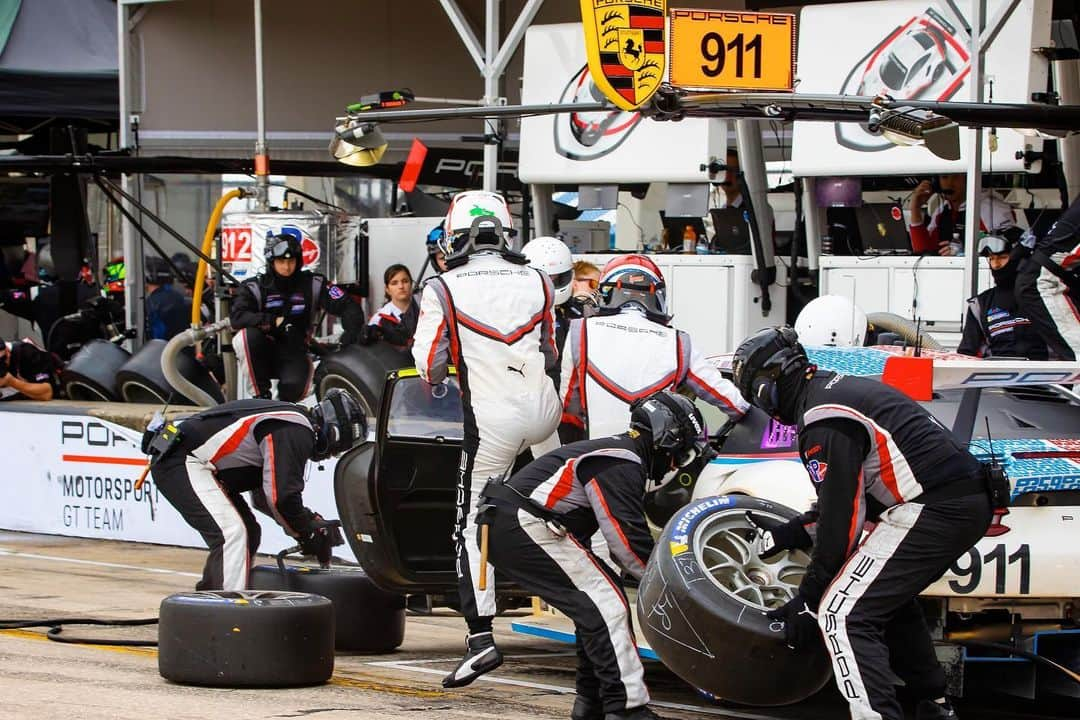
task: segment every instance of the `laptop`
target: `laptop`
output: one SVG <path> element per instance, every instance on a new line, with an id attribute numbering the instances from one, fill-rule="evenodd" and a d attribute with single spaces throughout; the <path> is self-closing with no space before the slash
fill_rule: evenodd
<path id="1" fill-rule="evenodd" d="M 751 238 L 744 208 L 730 207 L 732 208 L 714 208 L 709 211 L 714 230 L 714 234 L 711 240 L 713 251 L 729 254 L 751 254 Z"/>
<path id="2" fill-rule="evenodd" d="M 854 209 L 862 247 L 863 255 L 910 255 L 912 251 L 910 238 L 902 210 L 898 205 L 890 203 L 873 203 Z"/>

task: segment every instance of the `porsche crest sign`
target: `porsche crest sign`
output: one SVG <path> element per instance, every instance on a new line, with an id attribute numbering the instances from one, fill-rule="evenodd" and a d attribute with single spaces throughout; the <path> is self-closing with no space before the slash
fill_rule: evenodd
<path id="1" fill-rule="evenodd" d="M 665 32 L 666 0 L 580 0 L 585 36 L 589 70 L 594 82 L 607 99 L 623 110 L 632 111 L 642 106 L 653 94 L 659 86 L 664 74 L 666 61 Z"/>

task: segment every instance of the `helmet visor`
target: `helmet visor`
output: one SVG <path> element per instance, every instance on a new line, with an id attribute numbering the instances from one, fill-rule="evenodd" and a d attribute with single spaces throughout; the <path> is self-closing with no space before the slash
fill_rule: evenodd
<path id="1" fill-rule="evenodd" d="M 981 238 L 978 247 L 978 254 L 984 256 L 1007 253 L 1011 250 L 1010 244 L 1005 238 L 994 235 L 988 235 Z"/>
<path id="2" fill-rule="evenodd" d="M 555 288 L 561 288 L 567 286 L 572 282 L 574 273 L 572 268 L 566 271 L 549 276 Z"/>
<path id="3" fill-rule="evenodd" d="M 271 248 L 270 255 L 271 259 L 293 258 L 297 257 L 294 241 L 281 239 L 274 242 Z"/>

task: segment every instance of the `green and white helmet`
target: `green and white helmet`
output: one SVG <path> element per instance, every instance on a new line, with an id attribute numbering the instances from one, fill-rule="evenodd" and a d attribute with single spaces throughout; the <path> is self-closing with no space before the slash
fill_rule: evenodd
<path id="1" fill-rule="evenodd" d="M 445 234 L 438 244 L 448 258 L 454 255 L 464 255 L 480 249 L 508 250 L 508 240 L 513 233 L 513 221 L 505 199 L 499 194 L 486 191 L 465 191 L 455 195 L 451 202 L 445 222 Z"/>

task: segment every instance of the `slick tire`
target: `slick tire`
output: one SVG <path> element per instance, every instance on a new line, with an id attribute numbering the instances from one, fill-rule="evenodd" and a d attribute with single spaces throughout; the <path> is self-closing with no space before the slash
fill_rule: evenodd
<path id="1" fill-rule="evenodd" d="M 166 379 L 161 366 L 161 357 L 167 343 L 163 340 L 155 339 L 149 341 L 119 369 L 116 375 L 117 389 L 124 401 L 156 404 L 193 405 L 190 399 L 176 391 Z M 195 358 L 194 353 L 190 348 L 186 348 L 177 355 L 177 369 L 182 376 L 197 386 L 220 403 L 224 403 L 224 397 L 219 386 L 204 367 Z"/>
<path id="2" fill-rule="evenodd" d="M 413 365 L 411 356 L 396 350 L 384 343 L 379 342 L 369 346 L 349 345 L 322 358 L 314 376 L 314 387 L 317 398 L 321 400 L 329 389 L 338 388 L 345 390 L 361 403 L 369 420 L 369 427 L 373 427 L 379 408 L 387 373 L 400 368 Z"/>
<path id="3" fill-rule="evenodd" d="M 61 372 L 61 383 L 67 397 L 72 400 L 85 402 L 116 401 L 119 397 L 116 386 L 116 373 L 131 357 L 129 352 L 107 340 L 94 339 L 89 341 L 70 359 Z"/>
<path id="4" fill-rule="evenodd" d="M 251 568 L 250 584 L 253 589 L 269 589 L 308 593 L 324 596 L 333 602 L 335 610 L 335 648 L 340 651 L 355 651 L 375 653 L 389 652 L 400 646 L 404 639 L 405 621 L 405 597 L 383 591 L 376 586 L 359 567 L 336 566 L 326 569 L 302 566 L 286 566 L 284 574 L 277 566 L 262 565 Z"/>
<path id="5" fill-rule="evenodd" d="M 317 595 L 269 591 L 203 591 L 178 593 L 165 598 L 160 605 L 158 660 L 160 676 L 175 683 L 217 687 L 285 687 L 321 684 L 331 677 L 334 666 L 334 611 L 330 600 Z"/>
<path id="6" fill-rule="evenodd" d="M 785 645 L 782 623 L 768 618 L 764 612 L 784 604 L 803 577 L 807 556 L 796 551 L 764 561 L 757 557 L 750 540 L 753 531 L 744 514 L 749 510 L 771 519 L 788 520 L 797 514 L 788 507 L 749 497 L 735 495 L 705 498 L 678 510 L 665 527 L 638 588 L 637 611 L 642 630 L 650 645 L 666 666 L 693 686 L 721 699 L 747 705 L 776 706 L 799 702 L 820 690 L 831 678 L 831 666 L 823 644 L 796 654 Z"/>

